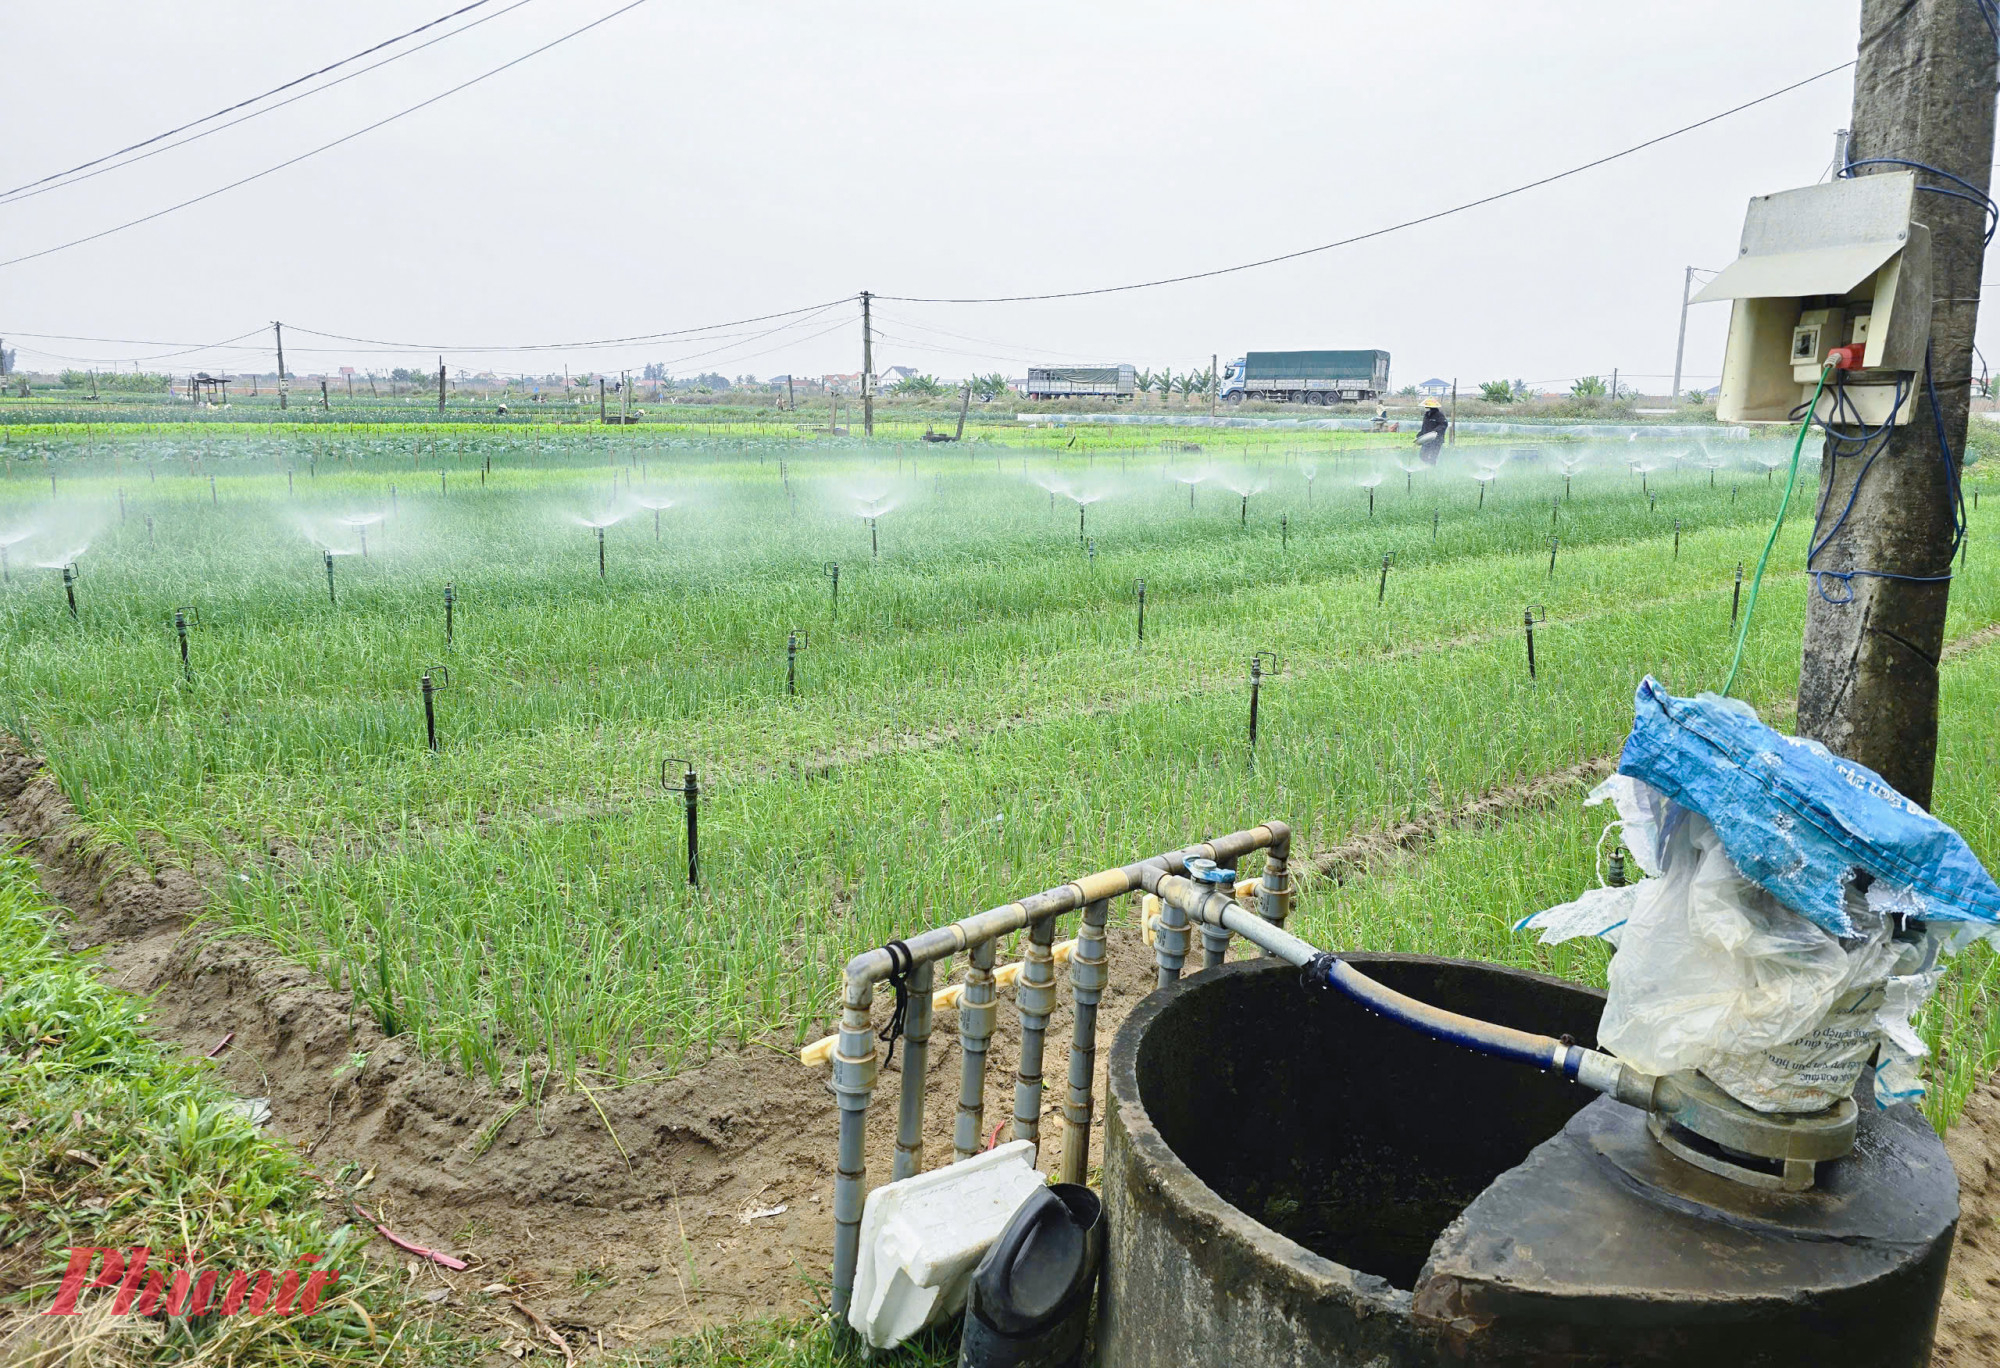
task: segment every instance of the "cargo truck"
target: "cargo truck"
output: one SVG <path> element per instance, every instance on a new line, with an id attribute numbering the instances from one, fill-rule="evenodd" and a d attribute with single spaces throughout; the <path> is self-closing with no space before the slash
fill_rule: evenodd
<path id="1" fill-rule="evenodd" d="M 1318 405 L 1376 400 L 1389 392 L 1389 353 L 1382 350 L 1330 350 L 1322 351 L 1250 352 L 1227 365 L 1220 386 L 1220 399 L 1233 405 L 1248 399 Z"/>
<path id="2" fill-rule="evenodd" d="M 1028 372 L 1026 395 L 1031 400 L 1089 397 L 1131 400 L 1136 391 L 1134 366 L 1128 364 L 1110 366 L 1063 366 L 1031 367 Z"/>

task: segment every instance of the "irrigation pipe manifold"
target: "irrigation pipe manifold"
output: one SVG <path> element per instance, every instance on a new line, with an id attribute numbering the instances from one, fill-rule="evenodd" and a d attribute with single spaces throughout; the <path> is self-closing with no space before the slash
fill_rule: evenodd
<path id="1" fill-rule="evenodd" d="M 866 1187 L 865 1126 L 880 1064 L 878 1041 L 900 1039 L 904 1050 L 893 1181 L 921 1171 L 925 1084 L 934 1006 L 946 1006 L 934 992 L 935 965 L 965 951 L 969 967 L 956 1004 L 962 1066 L 953 1140 L 955 1162 L 971 1158 L 982 1150 L 986 1062 L 997 1014 L 997 938 L 1026 929 L 1027 945 L 1015 982 L 1022 1036 L 1012 1118 L 1012 1138 L 1039 1144 L 1045 1037 L 1056 1000 L 1056 919 L 1080 911 L 1080 925 L 1068 960 L 1075 1010 L 1064 1104 L 1059 1181 L 1081 1183 L 1087 1175 L 1098 1004 L 1107 981 L 1106 929 L 1111 898 L 1155 889 L 1162 877 L 1216 871 L 1260 849 L 1268 857 L 1253 892 L 1257 913 L 1236 908 L 1243 917 L 1280 933 L 1291 902 L 1288 866 L 1291 832 L 1285 823 L 1272 822 L 1126 866 L 1105 870 L 858 955 L 845 968 L 839 1035 L 832 1040 L 833 1088 L 840 1104 L 839 1143 L 834 1199 L 833 1313 L 843 1321 L 852 1300 Z M 1171 901 L 1163 905 L 1153 936 L 1158 984 L 1176 981 L 1187 959 L 1191 922 Z M 871 1019 L 875 995 L 885 981 L 897 989 L 897 1007 L 890 1029 L 879 1036 Z M 1205 946 L 1204 962 L 1212 962 L 1214 946 Z"/>

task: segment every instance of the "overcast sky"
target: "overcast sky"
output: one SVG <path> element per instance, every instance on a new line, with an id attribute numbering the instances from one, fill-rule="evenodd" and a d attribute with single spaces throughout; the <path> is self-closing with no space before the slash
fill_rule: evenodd
<path id="1" fill-rule="evenodd" d="M 83 245 L 0 268 L 0 332 L 29 368 L 147 356 L 164 348 L 38 338 L 27 333 L 194 344 L 259 332 L 255 347 L 145 362 L 153 368 L 270 369 L 268 320 L 285 320 L 291 370 L 433 364 L 538 372 L 668 365 L 676 373 L 816 373 L 859 368 L 858 307 L 622 346 L 510 355 L 468 349 L 666 333 L 854 297 L 1008 295 L 1087 289 L 1227 266 L 1368 231 L 1558 172 L 1769 92 L 1854 56 L 1856 0 L 1689 0 L 1671 7 L 1473 0 L 1307 3 L 716 4 L 646 3 L 418 112 L 237 189 Z M 1614 368 L 1661 392 L 1672 369 L 1683 268 L 1728 262 L 1749 196 L 1820 180 L 1850 105 L 1846 71 L 1744 113 L 1556 185 L 1351 247 L 1211 280 L 1077 300 L 987 305 L 879 303 L 877 366 L 908 364 L 949 377 L 1049 360 L 1099 359 L 1188 368 L 1256 348 L 1386 347 L 1397 385 L 1435 376 L 1553 383 Z M 89 160 L 287 81 L 445 13 L 468 0 L 31 4 L 8 0 L 0 191 Z M 200 195 L 367 126 L 612 12 L 629 0 L 491 0 L 398 49 L 495 17 L 373 72 L 125 170 L 0 206 L 0 260 L 40 251 Z M 1690 311 L 1688 384 L 1715 382 L 1728 306 Z M 308 330 L 422 347 L 391 352 L 310 335 Z"/>

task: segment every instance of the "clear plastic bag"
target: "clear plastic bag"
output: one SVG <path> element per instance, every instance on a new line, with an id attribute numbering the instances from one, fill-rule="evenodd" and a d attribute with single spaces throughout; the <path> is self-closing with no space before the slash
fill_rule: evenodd
<path id="1" fill-rule="evenodd" d="M 1848 887 L 1845 914 L 1858 934 L 1842 940 L 1791 909 L 1739 871 L 1708 821 L 1629 776 L 1614 776 L 1592 793 L 1588 803 L 1614 802 L 1620 812 L 1624 843 L 1647 878 L 1626 887 L 1592 889 L 1575 901 L 1526 918 L 1517 929 L 1539 929 L 1545 943 L 1593 934 L 1616 945 L 1599 1042 L 1633 1067 L 1656 1075 L 1697 1069 L 1743 1103 L 1766 1112 L 1814 1112 L 1849 1094 L 1870 1059 L 1877 1059 L 1876 1098 L 1881 1107 L 1922 1097 L 1917 1063 L 1926 1052 L 1909 1021 L 1936 983 L 1940 937 L 1898 941 L 1892 934 L 1904 892 L 1878 881 L 1863 895 Z"/>

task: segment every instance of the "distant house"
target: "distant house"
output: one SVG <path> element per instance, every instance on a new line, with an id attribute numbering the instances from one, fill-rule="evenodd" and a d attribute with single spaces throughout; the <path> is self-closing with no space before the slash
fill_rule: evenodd
<path id="1" fill-rule="evenodd" d="M 1434 398 L 1441 398 L 1448 397 L 1452 389 L 1452 383 L 1447 380 L 1433 377 L 1418 384 L 1416 388 L 1424 396 Z"/>
<path id="2" fill-rule="evenodd" d="M 892 366 L 878 372 L 878 381 L 881 389 L 886 390 L 901 380 L 915 378 L 919 373 L 916 369 L 905 366 Z"/>
<path id="3" fill-rule="evenodd" d="M 858 371 L 851 373 L 833 373 L 823 374 L 820 378 L 821 385 L 828 393 L 844 395 L 859 394 L 861 385 L 861 375 Z"/>

